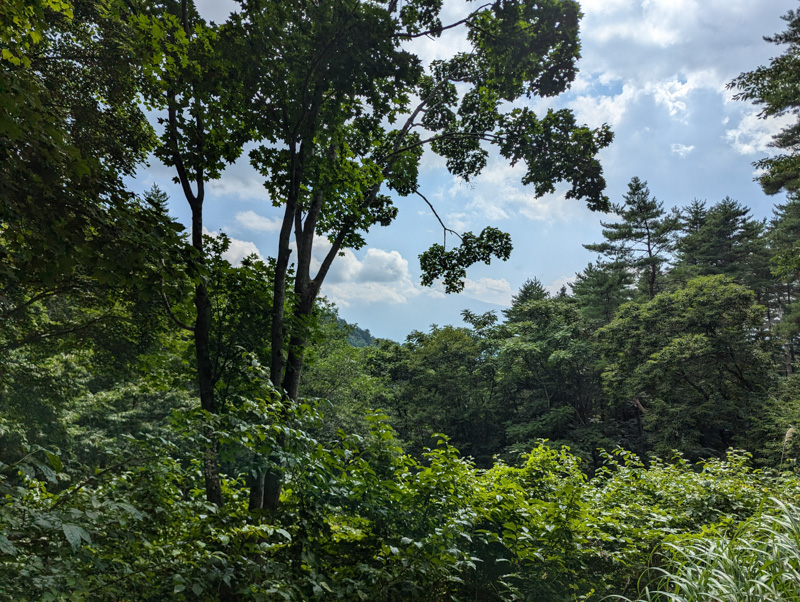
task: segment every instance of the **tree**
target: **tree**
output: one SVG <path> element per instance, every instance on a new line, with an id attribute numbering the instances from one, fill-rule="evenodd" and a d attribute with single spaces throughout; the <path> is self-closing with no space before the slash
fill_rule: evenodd
<path id="1" fill-rule="evenodd" d="M 764 39 L 775 44 L 788 46 L 784 53 L 772 59 L 768 66 L 762 66 L 753 71 L 743 73 L 728 84 L 728 88 L 738 90 L 733 97 L 738 100 L 751 101 L 763 108 L 759 114 L 760 118 L 780 117 L 788 115 L 797 115 L 798 94 L 797 75 L 800 70 L 800 11 L 791 10 L 781 18 L 788 23 L 786 31 Z M 792 192 L 800 189 L 800 158 L 796 152 L 800 141 L 800 122 L 796 118 L 793 124 L 782 129 L 773 139 L 772 146 L 785 152 L 776 156 L 759 160 L 754 165 L 763 172 L 757 178 L 766 194 L 775 194 L 782 190 Z"/>
<path id="2" fill-rule="evenodd" d="M 143 86 L 141 65 L 133 49 L 134 31 L 121 16 L 121 2 L 84 0 L 74 2 L 9 0 L 0 7 L 0 196 L 0 402 L 3 414 L 22 425 L 32 443 L 63 432 L 67 407 L 82 390 L 95 391 L 117 375 L 129 374 L 140 353 L 154 345 L 163 328 L 158 306 L 159 257 L 176 239 L 178 227 L 152 198 L 139 199 L 123 185 L 154 146 L 153 132 L 137 100 Z"/>
<path id="3" fill-rule="evenodd" d="M 389 379 L 391 393 L 384 401 L 391 403 L 390 410 L 400 438 L 407 442 L 408 451 L 420 456 L 431 443 L 431 437 L 437 433 L 444 433 L 463 454 L 471 456 L 482 466 L 491 466 L 492 456 L 503 449 L 505 441 L 504 416 L 496 388 L 496 369 L 488 360 L 495 342 L 485 329 L 434 325 L 428 333 L 416 331 L 409 334 L 404 345 L 384 342 L 379 349 L 380 353 L 373 360 L 375 367 L 374 376 Z M 467 314 L 468 318 L 481 320 L 492 317 Z M 484 322 L 483 326 L 490 329 L 490 324 Z"/>
<path id="4" fill-rule="evenodd" d="M 517 98 L 554 96 L 567 88 L 575 73 L 579 8 L 573 1 L 505 2 L 481 6 L 460 22 L 444 26 L 439 19 L 441 4 L 432 0 L 374 3 L 341 0 L 322 4 L 298 1 L 283 4 L 278 19 L 266 3 L 245 1 L 239 21 L 256 61 L 253 123 L 264 143 L 251 153 L 251 159 L 264 176 L 271 202 L 285 207 L 277 256 L 274 298 L 271 379 L 292 397 L 296 397 L 306 338 L 303 325 L 333 260 L 343 248 L 363 246 L 363 233 L 375 224 L 390 225 L 398 210 L 385 190 L 404 196 L 415 194 L 425 198 L 417 183 L 418 168 L 424 147 L 444 157 L 452 174 L 468 179 L 480 173 L 489 155 L 482 143 L 493 143 L 508 162 L 523 161 L 529 166 L 523 182 L 534 185 L 539 195 L 553 190 L 553 182 L 564 179 L 573 185 L 566 196 L 586 199 L 592 208 L 605 208 L 604 182 L 595 154 L 612 139 L 606 126 L 593 130 L 578 126 L 570 111 L 552 111 L 540 119 L 529 109 L 504 109 Z M 489 227 L 480 234 L 463 233 L 456 248 L 435 245 L 420 257 L 426 285 L 441 277 L 449 291 L 461 290 L 465 267 L 475 262 L 507 257 L 511 247 L 507 235 Z M 409 49 L 411 40 L 457 26 L 466 28 L 472 51 L 432 62 L 427 72 Z M 283 306 L 292 231 L 296 248 L 294 330 L 290 329 Z M 316 272 L 312 274 L 312 249 L 318 236 L 327 236 L 332 246 Z M 282 341 L 290 333 L 288 348 Z"/>
<path id="5" fill-rule="evenodd" d="M 759 302 L 768 306 L 772 300 L 773 282 L 769 271 L 764 222 L 752 219 L 747 208 L 733 199 L 727 197 L 709 209 L 702 204 L 694 204 L 683 211 L 682 224 L 684 234 L 677 242 L 677 262 L 671 277 L 686 281 L 696 276 L 721 274 L 729 277 L 738 283 L 748 287 L 756 293 Z"/>
<path id="6" fill-rule="evenodd" d="M 613 321 L 598 332 L 601 348 L 609 363 L 603 375 L 606 392 L 616 404 L 635 404 L 644 414 L 651 446 L 659 454 L 669 454 L 674 448 L 694 458 L 720 454 L 732 444 L 752 448 L 761 443 L 748 439 L 747 433 L 767 417 L 760 415 L 771 380 L 771 343 L 760 335 L 764 309 L 757 305 L 753 292 L 721 275 L 693 279 L 682 289 L 672 293 L 662 293 L 646 304 L 629 303 L 622 307 Z"/>
<path id="7" fill-rule="evenodd" d="M 649 300 L 653 298 L 658 290 L 657 281 L 662 268 L 668 261 L 668 254 L 672 251 L 673 235 L 677 228 L 677 218 L 673 215 L 667 215 L 663 208 L 663 203 L 650 196 L 646 182 L 642 182 L 638 177 L 633 177 L 628 186 L 628 192 L 623 196 L 624 204 L 612 204 L 611 210 L 623 220 L 618 223 L 602 223 L 605 241 L 601 243 L 583 245 L 589 250 L 595 251 L 611 259 L 642 274 L 646 282 Z"/>
<path id="8" fill-rule="evenodd" d="M 5 291 L 36 288 L 34 295 L 51 296 L 72 286 L 76 264 L 84 275 L 123 284 L 127 274 L 141 270 L 143 259 L 152 249 L 149 226 L 141 222 L 146 210 L 124 186 L 123 177 L 132 175 L 153 145 L 152 129 L 136 101 L 142 84 L 138 62 L 130 49 L 133 32 L 120 17 L 118 3 L 87 0 L 77 2 L 8 0 L 0 9 L 0 94 L 4 100 L 0 109 L 0 269 Z M 12 304 L 18 318 L 25 306 Z"/>
<path id="9" fill-rule="evenodd" d="M 775 330 L 786 338 L 784 352 L 785 368 L 787 375 L 791 374 L 796 356 L 796 340 L 800 332 L 800 306 L 796 303 L 797 289 L 797 282 L 800 277 L 800 262 L 798 258 L 800 251 L 800 200 L 794 193 L 785 204 L 777 204 L 773 210 L 773 216 L 766 233 L 766 237 L 771 257 L 772 272 L 782 283 L 777 289 L 777 295 L 779 319 Z"/>
<path id="10" fill-rule="evenodd" d="M 630 300 L 632 294 L 631 287 L 634 278 L 619 262 L 604 262 L 590 263 L 582 272 L 577 274 L 574 282 L 570 285 L 576 302 L 583 317 L 589 323 L 597 327 L 607 324 L 613 319 L 619 306 Z"/>
<path id="11" fill-rule="evenodd" d="M 567 198 L 584 199 L 593 210 L 608 206 L 598 153 L 613 137 L 606 125 L 594 130 L 577 124 L 570 110 L 550 111 L 540 119 L 528 108 L 509 108 L 521 98 L 556 96 L 573 80 L 579 51 L 578 38 L 579 5 L 573 0 L 506 1 L 483 5 L 455 24 L 442 25 L 439 0 L 369 2 L 344 0 L 323 3 L 295 0 L 277 5 L 259 0 L 246 0 L 232 22 L 245 46 L 244 55 L 259 57 L 246 65 L 249 109 L 246 119 L 259 142 L 249 158 L 263 176 L 270 201 L 284 210 L 277 251 L 273 298 L 270 379 L 292 399 L 297 398 L 313 305 L 333 261 L 343 249 L 363 247 L 365 232 L 375 225 L 389 226 L 398 210 L 388 192 L 401 196 L 417 195 L 428 203 L 416 180 L 425 148 L 445 158 L 450 173 L 468 180 L 480 173 L 487 161 L 489 143 L 511 164 L 523 161 L 528 167 L 522 182 L 533 185 L 538 195 L 553 191 L 557 180 L 571 183 Z M 461 290 L 467 265 L 508 257 L 512 247 L 508 236 L 495 228 L 459 235 L 442 225 L 445 233 L 458 236 L 460 245 L 450 249 L 437 244 L 420 256 L 423 285 L 441 277 L 448 292 Z M 423 68 L 421 59 L 409 50 L 417 37 L 438 36 L 444 28 L 464 26 L 472 50 Z M 312 260 L 313 247 L 323 235 L 331 246 L 317 268 Z M 293 256 L 295 301 L 287 314 L 288 269 Z"/>
<path id="12" fill-rule="evenodd" d="M 157 118 L 163 130 L 154 154 L 167 165 L 176 169 L 176 178 L 191 209 L 190 241 L 193 253 L 189 256 L 185 271 L 194 282 L 194 315 L 189 324 L 177 321 L 179 326 L 191 332 L 194 340 L 200 407 L 211 415 L 219 413 L 220 404 L 215 395 L 215 387 L 221 375 L 215 368 L 211 350 L 212 304 L 208 288 L 207 252 L 203 226 L 203 212 L 207 182 L 219 178 L 224 166 L 238 158 L 249 130 L 242 121 L 242 85 L 235 70 L 242 55 L 238 37 L 227 28 L 207 24 L 198 14 L 191 0 L 165 0 L 161 2 L 137 4 L 131 19 L 139 31 L 139 50 L 148 79 L 148 101 L 167 113 Z M 209 501 L 218 505 L 223 504 L 219 473 L 218 443 L 211 435 L 204 457 L 206 492 Z"/>
<path id="13" fill-rule="evenodd" d="M 528 278 L 521 286 L 517 294 L 512 296 L 512 303 L 511 307 L 502 311 L 509 321 L 518 321 L 522 317 L 518 315 L 521 310 L 528 302 L 533 301 L 546 299 L 550 296 L 538 278 Z"/>
<path id="14" fill-rule="evenodd" d="M 524 453 L 543 438 L 552 440 L 554 445 L 567 444 L 594 458 L 594 468 L 599 466 L 598 447 L 613 447 L 612 442 L 606 438 L 599 423 L 602 393 L 593 341 L 587 323 L 582 321 L 573 299 L 565 295 L 554 297 L 524 294 L 527 288 L 525 284 L 507 314 L 510 319 L 495 334 L 496 357 L 492 363 L 496 368 L 498 394 L 506 411 L 506 429 L 509 452 Z"/>

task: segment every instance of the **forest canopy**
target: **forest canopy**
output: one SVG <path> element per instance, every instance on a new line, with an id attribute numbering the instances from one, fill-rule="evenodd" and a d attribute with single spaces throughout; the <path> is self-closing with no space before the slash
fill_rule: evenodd
<path id="1" fill-rule="evenodd" d="M 190 0 L 5 0 L 0 12 L 0 594 L 14 600 L 334 600 L 463 600 L 713 599 L 798 599 L 799 420 L 797 364 L 800 200 L 792 183 L 792 127 L 775 140 L 788 154 L 760 162 L 766 192 L 789 191 L 770 221 L 758 219 L 738 200 L 692 201 L 669 212 L 637 175 L 621 199 L 608 199 L 599 153 L 613 141 L 609 126 L 583 126 L 569 109 L 534 112 L 525 101 L 556 97 L 576 79 L 581 11 L 574 0 L 504 0 L 474 6 L 466 18 L 450 23 L 438 0 L 245 1 L 220 25 L 205 20 Z M 522 181 L 539 197 L 563 182 L 566 197 L 611 214 L 598 241 L 582 241 L 598 257 L 554 295 L 532 273 L 503 314 L 462 312 L 463 326 L 435 326 L 391 342 L 346 322 L 319 291 L 342 250 L 362 248 L 369 228 L 392 226 L 403 197 L 417 196 L 440 218 L 419 176 L 425 157 L 438 156 L 447 172 L 468 182 L 485 170 L 490 152 L 521 167 Z M 205 191 L 244 150 L 264 181 L 265 199 L 282 212 L 274 257 L 226 260 L 232 239 L 204 227 Z M 439 219 L 444 242 L 421 254 L 422 283 L 458 292 L 471 265 L 509 258 L 513 241 L 492 225 L 477 233 L 451 230 Z M 792 98 L 785 98 L 797 16 L 791 12 L 787 31 L 771 40 L 791 47 L 771 64 L 732 82 L 742 98 L 765 104 L 765 116 L 791 111 Z M 168 213 L 169 198 L 158 186 L 136 195 L 128 181 L 149 159 L 169 167 L 191 214 L 186 228 Z M 462 27 L 469 49 L 426 65 L 409 42 Z M 311 259 L 322 236 L 331 246 L 321 263 Z"/>

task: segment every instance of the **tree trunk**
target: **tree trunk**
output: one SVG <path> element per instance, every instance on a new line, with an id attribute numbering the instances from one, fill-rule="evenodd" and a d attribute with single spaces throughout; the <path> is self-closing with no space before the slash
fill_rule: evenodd
<path id="1" fill-rule="evenodd" d="M 260 509 L 264 507 L 264 488 L 266 471 L 262 468 L 258 468 L 255 475 L 250 475 L 248 478 L 248 484 L 250 488 L 249 501 L 248 509 L 252 511 Z"/>
<path id="2" fill-rule="evenodd" d="M 654 263 L 651 266 L 650 273 L 648 281 L 648 287 L 649 299 L 652 300 L 655 295 L 655 285 L 657 277 L 657 268 Z"/>
<path id="3" fill-rule="evenodd" d="M 199 393 L 202 409 L 215 415 L 218 411 L 214 393 L 215 379 L 210 351 L 210 335 L 212 318 L 211 305 L 205 280 L 201 280 L 196 287 L 195 298 L 196 317 L 194 331 L 195 354 L 197 363 Z M 204 454 L 204 475 L 207 500 L 219 506 L 223 505 L 219 471 L 219 443 L 212 438 Z M 202 202 L 196 200 L 192 204 L 192 242 L 199 255 L 196 261 L 202 265 L 205 263 L 202 235 Z"/>

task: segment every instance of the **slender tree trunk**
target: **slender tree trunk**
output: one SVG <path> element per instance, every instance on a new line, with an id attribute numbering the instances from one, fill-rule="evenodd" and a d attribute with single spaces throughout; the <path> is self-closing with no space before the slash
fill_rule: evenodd
<path id="1" fill-rule="evenodd" d="M 211 305 L 205 280 L 201 279 L 195 290 L 195 299 L 196 317 L 194 331 L 195 354 L 197 363 L 199 394 L 202 409 L 212 414 L 218 413 L 214 390 L 215 379 L 210 351 L 210 337 L 212 317 Z M 219 472 L 219 443 L 210 437 L 212 442 L 208 446 L 204 455 L 204 476 L 207 500 L 219 506 L 223 505 Z M 198 254 L 197 260 L 201 265 L 205 263 L 202 235 L 202 201 L 195 200 L 192 204 L 192 243 Z"/>
<path id="2" fill-rule="evenodd" d="M 657 277 L 657 267 L 653 264 L 650 269 L 650 273 L 648 281 L 649 293 L 649 299 L 652 300 L 655 295 L 655 285 Z"/>
<path id="3" fill-rule="evenodd" d="M 256 469 L 256 475 L 251 475 L 248 479 L 248 484 L 250 488 L 249 501 L 249 510 L 257 510 L 264 507 L 264 485 L 266 470 L 260 467 Z"/>

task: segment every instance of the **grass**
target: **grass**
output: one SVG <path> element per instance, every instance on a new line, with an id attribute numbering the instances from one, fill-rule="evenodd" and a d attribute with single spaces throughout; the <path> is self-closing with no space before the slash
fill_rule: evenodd
<path id="1" fill-rule="evenodd" d="M 705 537 L 664 544 L 661 551 L 667 559 L 663 565 L 650 570 L 656 572 L 653 589 L 649 585 L 640 592 L 639 602 L 745 602 L 800 601 L 800 507 L 773 500 L 773 507 L 744 523 L 728 537 Z M 615 597 L 620 600 L 630 600 L 623 597 Z"/>

